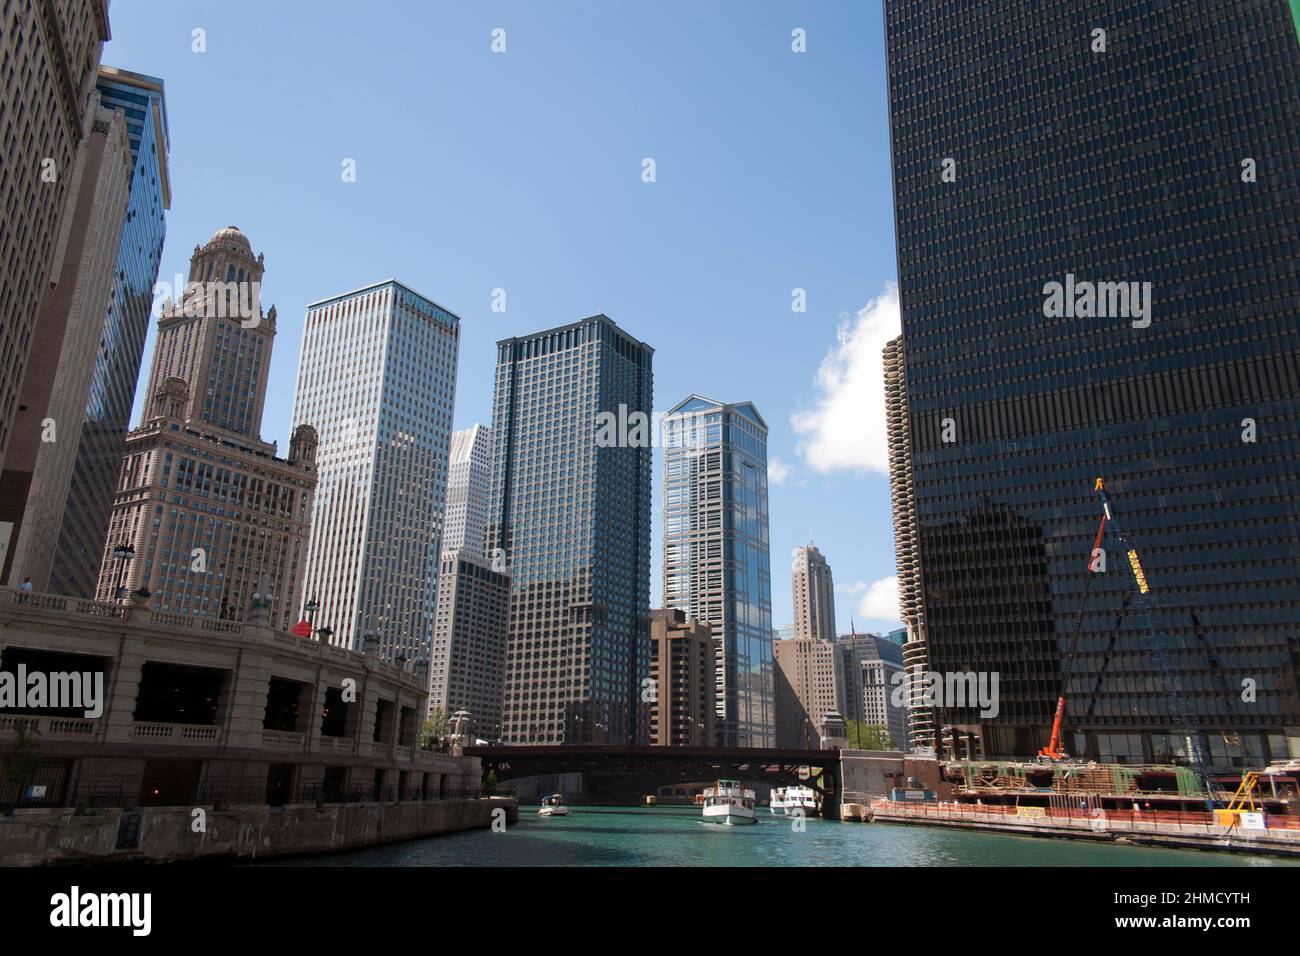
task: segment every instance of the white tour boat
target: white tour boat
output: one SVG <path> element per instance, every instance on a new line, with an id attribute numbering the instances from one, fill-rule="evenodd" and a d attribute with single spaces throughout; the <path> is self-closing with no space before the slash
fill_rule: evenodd
<path id="1" fill-rule="evenodd" d="M 757 823 L 755 795 L 752 790 L 743 789 L 739 781 L 731 780 L 718 780 L 712 788 L 704 790 L 703 817 L 705 821 L 729 825 Z"/>
<path id="2" fill-rule="evenodd" d="M 770 811 L 773 814 L 784 812 L 788 805 L 787 789 L 783 787 L 777 787 L 772 789 L 769 803 Z"/>
<path id="3" fill-rule="evenodd" d="M 802 810 L 805 815 L 812 815 L 818 811 L 816 793 L 810 786 L 793 786 L 784 789 L 784 810 L 787 815 L 793 815 L 796 810 Z"/>
<path id="4" fill-rule="evenodd" d="M 543 798 L 541 806 L 537 815 L 546 816 L 565 816 L 569 814 L 569 808 L 564 805 L 562 794 L 557 793 Z"/>

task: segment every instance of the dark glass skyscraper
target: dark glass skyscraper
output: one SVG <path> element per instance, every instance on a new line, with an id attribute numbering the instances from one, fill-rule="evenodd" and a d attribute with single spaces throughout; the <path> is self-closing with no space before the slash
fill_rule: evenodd
<path id="1" fill-rule="evenodd" d="M 1287 0 L 1083 0 L 1076 2 L 885 0 L 899 272 L 922 609 L 932 670 L 1000 672 L 1000 713 L 982 722 L 975 708 L 941 707 L 936 723 L 981 738 L 985 754 L 1029 756 L 1045 743 L 1100 513 L 1093 480 L 1106 477 L 1115 512 L 1146 573 L 1154 630 L 1146 627 L 1125 552 L 1109 537 L 1106 571 L 1093 577 L 1066 714 L 1066 746 L 1075 755 L 1129 762 L 1176 759 L 1184 750 L 1179 727 L 1189 716 L 1218 767 L 1300 754 L 1300 230 L 1300 47 Z"/>
<path id="2" fill-rule="evenodd" d="M 493 413 L 493 454 L 487 553 L 494 567 L 511 574 L 511 602 L 502 735 L 506 742 L 548 744 L 579 743 L 649 744 L 648 697 L 643 692 L 650 673 L 649 610 L 652 348 L 628 336 L 603 314 L 566 326 L 499 342 Z"/>
<path id="3" fill-rule="evenodd" d="M 107 306 L 83 417 L 69 492 L 50 577 L 50 591 L 84 597 L 94 595 L 143 354 L 166 230 L 165 211 L 170 205 L 167 128 L 163 80 L 110 67 L 101 67 L 96 85 L 104 108 L 124 110 L 133 163 L 126 216 L 119 241 L 113 287 Z"/>

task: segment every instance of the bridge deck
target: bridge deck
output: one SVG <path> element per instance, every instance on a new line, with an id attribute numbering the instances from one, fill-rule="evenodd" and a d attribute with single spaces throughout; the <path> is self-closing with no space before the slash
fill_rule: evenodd
<path id="1" fill-rule="evenodd" d="M 463 750 L 465 755 L 493 761 L 515 758 L 549 758 L 561 763 L 570 758 L 587 758 L 600 756 L 641 758 L 650 761 L 678 762 L 685 760 L 695 761 L 711 759 L 722 762 L 747 761 L 759 764 L 785 764 L 794 763 L 821 766 L 840 762 L 839 750 L 825 750 L 762 748 L 641 746 L 596 745 L 501 745 L 468 747 Z"/>

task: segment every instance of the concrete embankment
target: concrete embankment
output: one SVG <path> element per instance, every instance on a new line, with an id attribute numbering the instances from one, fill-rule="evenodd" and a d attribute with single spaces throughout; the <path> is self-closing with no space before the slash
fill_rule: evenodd
<path id="1" fill-rule="evenodd" d="M 871 804 L 872 819 L 877 822 L 999 832 L 1018 835 L 1125 843 L 1173 848 L 1188 848 L 1249 854 L 1300 857 L 1300 828 L 1281 826 L 1260 830 L 1220 826 L 1211 822 L 1191 819 L 1153 819 L 1158 816 L 1172 817 L 1176 814 L 1100 814 L 1048 811 L 1042 816 L 1018 813 L 1032 808 L 974 808 L 967 805 L 935 804 L 905 804 L 877 801 Z"/>
<path id="2" fill-rule="evenodd" d="M 115 809 L 18 809 L 10 817 L 0 817 L 0 865 L 38 865 L 68 863 L 159 863 L 209 859 L 236 861 L 283 855 L 331 852 L 491 826 L 495 809 L 504 811 L 507 822 L 517 819 L 517 802 L 509 797 L 421 802 L 302 804 L 279 807 L 260 806 L 143 808 L 132 812 Z"/>

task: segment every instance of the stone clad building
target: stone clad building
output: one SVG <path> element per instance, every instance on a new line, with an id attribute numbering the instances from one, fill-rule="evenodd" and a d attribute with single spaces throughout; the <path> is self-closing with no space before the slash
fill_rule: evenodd
<path id="1" fill-rule="evenodd" d="M 715 715 L 714 645 L 711 626 L 698 621 L 687 621 L 684 613 L 677 609 L 658 609 L 651 612 L 650 632 L 652 645 L 651 666 L 654 694 L 650 707 L 650 744 L 657 746 L 709 746 L 713 744 Z"/>
<path id="2" fill-rule="evenodd" d="M 234 226 L 222 229 L 192 255 L 188 289 L 178 302 L 163 305 L 141 424 L 128 435 L 97 590 L 98 601 L 114 600 L 120 586 L 151 591 L 158 611 L 225 621 L 246 621 L 255 599 L 267 603 L 273 625 L 286 629 L 295 619 L 304 571 L 305 549 L 316 481 L 317 433 L 304 423 L 294 430 L 287 460 L 276 457 L 276 444 L 261 441 L 260 428 L 276 322 L 274 305 L 264 315 L 259 301 L 264 257 L 254 256 L 248 239 Z M 122 547 L 134 549 L 130 559 L 121 559 Z"/>
<path id="3" fill-rule="evenodd" d="M 494 570 L 471 551 L 452 550 L 442 552 L 430 664 L 430 709 L 440 709 L 448 719 L 458 710 L 468 710 L 474 720 L 477 736 L 492 742 L 501 739 L 506 647 L 510 604 L 510 576 Z"/>
<path id="4" fill-rule="evenodd" d="M 44 290 L 33 333 L 34 337 L 0 480 L 0 522 L 12 523 L 8 556 L 0 554 L 4 580 L 16 586 L 29 576 L 36 589 L 47 590 L 79 445 L 81 422 L 114 280 L 119 240 L 126 215 L 132 165 L 125 115 L 102 106 L 99 94 L 92 92 L 87 103 L 86 133 L 76 153 L 74 182 L 64 213 L 65 242 L 59 268 L 51 272 L 51 285 Z"/>
<path id="5" fill-rule="evenodd" d="M 841 658 L 833 642 L 797 637 L 776 642 L 773 647 L 776 676 L 777 747 L 804 748 L 817 747 L 823 720 L 829 714 L 843 715 L 844 678 Z"/>
<path id="6" fill-rule="evenodd" d="M 810 542 L 807 546 L 796 549 L 792 566 L 792 588 L 795 618 L 795 633 L 797 637 L 825 641 L 834 640 L 836 636 L 833 580 L 830 566 L 818 548 Z"/>
<path id="7" fill-rule="evenodd" d="M 0 127 L 0 153 L 6 158 L 0 180 L 0 204 L 5 228 L 0 231 L 0 464 L 4 460 L 30 350 L 35 341 L 38 305 L 51 276 L 57 275 L 68 230 L 63 226 L 68 197 L 72 190 L 77 147 L 89 132 L 86 102 L 94 84 L 103 44 L 110 36 L 107 0 L 62 0 L 58 3 L 0 1 L 0 117 L 8 118 Z"/>
<path id="8" fill-rule="evenodd" d="M 419 734 L 426 702 L 423 677 L 378 659 L 279 631 L 262 615 L 249 623 L 188 618 L 131 603 L 110 604 L 0 587 L 0 671 L 102 675 L 101 714 L 89 717 L 83 707 L 5 707 L 0 712 L 0 765 L 12 759 L 23 735 L 39 734 L 38 761 L 21 796 L 0 790 L 0 803 L 13 799 L 31 806 L 152 807 L 360 800 L 426 800 L 467 794 L 478 787 L 476 761 L 420 749 Z"/>

